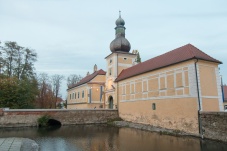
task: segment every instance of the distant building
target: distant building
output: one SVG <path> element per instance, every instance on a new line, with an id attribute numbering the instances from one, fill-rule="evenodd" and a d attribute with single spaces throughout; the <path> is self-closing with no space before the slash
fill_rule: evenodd
<path id="1" fill-rule="evenodd" d="M 64 105 L 65 101 L 60 97 L 57 97 L 57 99 L 56 104 L 57 108 L 62 109 L 64 109 Z"/>
<path id="2" fill-rule="evenodd" d="M 68 89 L 68 108 L 99 108 L 100 106 L 107 109 L 118 109 L 120 117 L 125 120 L 137 123 L 149 124 L 155 126 L 170 129 L 180 130 L 194 134 L 199 134 L 198 117 L 198 111 L 223 111 L 223 101 L 221 95 L 221 85 L 218 66 L 221 62 L 206 54 L 194 46 L 190 44 L 183 46 L 138 64 L 136 63 L 137 55 L 134 53 L 130 53 L 131 46 L 129 42 L 125 37 L 125 32 L 124 21 L 120 15 L 116 22 L 115 33 L 116 37 L 110 44 L 111 53 L 105 58 L 107 67 L 106 72 L 99 70 L 100 74 L 97 71 L 81 80 L 77 85 Z M 75 99 L 83 90 L 86 95 L 83 99 Z M 97 84 L 91 86 L 89 82 Z M 96 100 L 92 95 L 97 95 Z"/>

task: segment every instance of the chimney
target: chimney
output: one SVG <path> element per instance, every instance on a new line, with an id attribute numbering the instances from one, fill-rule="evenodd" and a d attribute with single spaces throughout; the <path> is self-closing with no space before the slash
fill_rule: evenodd
<path id="1" fill-rule="evenodd" d="M 87 76 L 90 75 L 89 70 L 87 73 Z"/>
<path id="2" fill-rule="evenodd" d="M 94 72 L 98 71 L 97 70 L 97 65 L 95 63 L 94 68 Z"/>

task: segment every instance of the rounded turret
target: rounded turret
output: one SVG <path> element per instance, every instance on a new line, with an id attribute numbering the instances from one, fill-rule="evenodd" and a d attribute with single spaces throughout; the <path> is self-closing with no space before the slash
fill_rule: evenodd
<path id="1" fill-rule="evenodd" d="M 116 30 L 115 34 L 115 38 L 110 44 L 110 48 L 111 52 L 115 52 L 120 51 L 125 52 L 129 52 L 131 48 L 131 46 L 129 42 L 125 37 L 125 28 L 126 30 L 125 26 L 124 28 L 125 22 L 121 17 L 120 11 L 119 13 L 119 18 L 115 21 L 116 25 L 115 30 Z"/>

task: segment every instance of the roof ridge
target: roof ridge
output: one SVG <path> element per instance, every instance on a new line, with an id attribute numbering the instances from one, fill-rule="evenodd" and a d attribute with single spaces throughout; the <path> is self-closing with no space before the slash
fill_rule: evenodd
<path id="1" fill-rule="evenodd" d="M 76 87 L 89 82 L 93 79 L 95 78 L 93 77 L 96 77 L 98 75 L 105 75 L 106 73 L 104 70 L 100 69 L 98 71 L 94 71 L 92 74 L 88 75 L 83 78 L 77 83 L 70 87 L 69 89 Z"/>
<path id="2" fill-rule="evenodd" d="M 195 53 L 194 53 L 193 49 L 189 48 L 189 50 L 188 50 L 191 55 L 191 57 L 196 57 Z M 199 50 L 198 48 L 197 48 L 193 45 L 189 43 L 190 44 L 185 45 L 185 46 L 189 45 L 188 46 L 195 48 Z"/>

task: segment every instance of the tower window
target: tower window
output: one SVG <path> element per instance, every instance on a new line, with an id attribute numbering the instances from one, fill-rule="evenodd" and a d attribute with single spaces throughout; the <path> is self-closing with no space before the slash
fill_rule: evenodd
<path id="1" fill-rule="evenodd" d="M 156 104 L 154 103 L 152 103 L 152 109 L 155 110 L 156 110 Z"/>
<path id="2" fill-rule="evenodd" d="M 112 69 L 109 69 L 109 75 L 112 75 Z"/>
<path id="3" fill-rule="evenodd" d="M 127 58 L 124 58 L 124 60 L 127 60 Z"/>
<path id="4" fill-rule="evenodd" d="M 112 63 L 112 59 L 111 58 L 109 62 Z"/>

